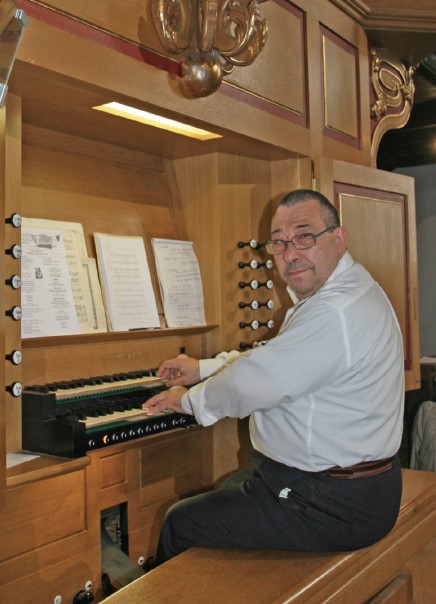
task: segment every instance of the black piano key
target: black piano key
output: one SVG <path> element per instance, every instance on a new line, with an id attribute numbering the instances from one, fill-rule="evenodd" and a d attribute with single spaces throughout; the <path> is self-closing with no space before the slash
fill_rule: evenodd
<path id="1" fill-rule="evenodd" d="M 121 398 L 117 399 L 117 401 L 123 408 L 125 410 L 130 410 L 132 409 L 132 405 L 130 399 L 128 398 Z"/>
<path id="2" fill-rule="evenodd" d="M 77 420 L 86 420 L 86 415 L 83 411 L 78 409 L 74 409 L 74 411 L 73 415 L 79 419 Z"/>
<path id="3" fill-rule="evenodd" d="M 99 410 L 100 408 L 105 415 L 109 415 L 114 413 L 114 408 L 112 404 L 108 404 L 102 405 L 104 404 L 99 404 L 98 406 Z"/>
<path id="4" fill-rule="evenodd" d="M 32 385 L 30 386 L 26 386 L 26 390 L 35 392 L 44 393 L 48 393 L 50 392 L 50 388 L 46 385 Z"/>
<path id="5" fill-rule="evenodd" d="M 84 380 L 83 380 L 85 383 L 85 385 L 100 385 L 104 383 L 104 380 L 100 377 L 99 377 L 95 376 L 97 377 L 87 378 Z"/>
<path id="6" fill-rule="evenodd" d="M 82 388 L 86 385 L 85 384 L 84 380 L 73 380 L 69 383 L 71 383 L 71 388 L 73 389 L 78 388 Z"/>
<path id="7" fill-rule="evenodd" d="M 72 382 L 70 381 L 60 381 L 55 383 L 57 389 L 62 390 L 68 390 L 72 388 Z"/>
<path id="8" fill-rule="evenodd" d="M 101 376 L 97 376 L 104 382 L 102 383 L 111 383 L 115 381 L 114 376 L 112 375 L 105 375 Z"/>
<path id="9" fill-rule="evenodd" d="M 105 407 L 98 405 L 94 405 L 88 409 L 92 410 L 91 411 L 96 413 L 98 417 L 99 416 L 106 416 L 107 414 Z"/>

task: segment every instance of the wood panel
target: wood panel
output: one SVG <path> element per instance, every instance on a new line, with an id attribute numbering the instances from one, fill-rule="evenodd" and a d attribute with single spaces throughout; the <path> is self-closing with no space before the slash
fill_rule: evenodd
<path id="1" fill-rule="evenodd" d="M 2 540 L 0 546 L 0 560 L 19 555 L 56 541 L 60 538 L 78 533 L 86 529 L 86 512 L 83 505 L 85 496 L 85 486 L 82 473 L 73 473 L 56 479 L 48 479 L 28 486 L 18 487 L 8 492 L 8 509 L 3 513 Z M 33 503 L 23 515 L 22 503 L 26 500 Z M 46 497 L 49 491 L 51 497 Z M 21 535 L 21 539 L 16 536 Z"/>
<path id="2" fill-rule="evenodd" d="M 70 543 L 65 540 L 57 550 L 56 563 L 45 567 L 41 560 L 35 556 L 33 561 L 32 570 L 29 574 L 12 583 L 9 576 L 7 582 L 0 584 L 0 598 L 2 602 L 11 602 L 15 601 L 21 604 L 33 604 L 37 602 L 57 602 L 56 598 L 62 597 L 62 602 L 72 602 L 75 595 L 79 590 L 84 588 L 87 583 L 91 582 L 93 586 L 91 591 L 101 596 L 99 589 L 101 573 L 100 548 L 91 549 L 84 546 L 78 555 L 64 555 Z M 101 601 L 99 596 L 94 602 Z"/>
<path id="3" fill-rule="evenodd" d="M 410 560 L 405 564 L 404 569 L 405 572 L 412 574 L 413 578 L 413 588 L 414 602 L 421 602 L 424 604 L 430 603 L 434 599 L 435 589 L 428 577 L 434 577 L 434 570 L 436 566 L 436 536 Z"/>
<path id="4" fill-rule="evenodd" d="M 23 385 L 43 384 L 53 380 L 74 379 L 103 374 L 156 368 L 161 361 L 179 354 L 182 347 L 193 356 L 210 356 L 215 349 L 208 342 L 209 333 L 213 334 L 213 328 L 185 329 L 180 330 L 144 331 L 93 334 L 86 336 L 70 336 L 66 338 L 36 338 L 22 341 L 25 358 L 23 365 Z"/>
<path id="5" fill-rule="evenodd" d="M 340 37 L 328 29 L 321 26 L 320 32 L 322 52 L 323 82 L 324 134 L 342 140 L 355 147 L 360 146 L 360 130 L 359 79 L 357 58 L 358 54 L 356 47 L 346 42 Z"/>
<path id="6" fill-rule="evenodd" d="M 6 494 L 6 454 L 7 450 L 6 445 L 6 393 L 4 388 L 1 388 L 0 395 L 0 510 L 5 506 Z M 6 190 L 5 192 L 6 156 L 7 147 L 6 142 L 6 111 L 4 107 L 0 111 L 0 184 L 0 207 L 4 217 Z M 3 294 L 0 301 L 0 351 L 3 356 L 6 352 L 5 347 L 5 327 L 6 321 L 5 312 L 6 308 Z M 2 291 L 5 292 L 6 288 L 3 284 L 5 276 L 5 258 L 3 250 L 0 255 L 0 273 L 2 276 Z M 5 362 L 0 363 L 0 383 L 5 385 Z M 0 251 L 5 249 L 5 229 L 0 229 Z"/>
<path id="7" fill-rule="evenodd" d="M 342 141 L 330 140 L 317 128 L 322 114 L 322 72 L 319 29 L 321 23 L 356 48 L 358 65 L 359 103 L 362 108 L 361 127 L 363 133 L 369 125 L 368 47 L 364 31 L 329 2 L 300 0 L 290 3 L 281 0 L 261 7 L 274 15 L 271 31 L 280 31 L 291 47 L 287 64 L 284 68 L 281 47 L 270 34 L 271 49 L 266 50 L 267 60 L 260 58 L 249 67 L 237 67 L 229 82 L 224 82 L 218 91 L 209 97 L 193 101 L 181 94 L 178 77 L 145 64 L 143 57 L 135 57 L 109 42 L 103 34 L 96 38 L 90 35 L 92 27 L 76 36 L 70 34 L 67 26 L 50 27 L 41 19 L 32 19 L 23 42 L 10 84 L 12 89 L 30 101 L 26 104 L 33 120 L 56 120 L 60 129 L 93 131 L 93 136 L 110 138 L 112 127 L 102 128 L 102 122 L 109 124 L 106 118 L 92 119 L 90 109 L 83 108 L 81 99 L 84 83 L 101 99 L 126 101 L 131 104 L 210 128 L 224 135 L 223 140 L 200 146 L 209 152 L 214 151 L 255 153 L 257 157 L 275 154 L 275 158 L 300 154 L 307 156 L 326 154 L 325 144 L 339 158 L 369 164 L 369 138 L 362 138 L 362 148 L 350 150 L 350 146 Z M 151 149 L 150 136 L 156 149 L 170 157 L 182 153 L 184 144 L 177 139 L 164 137 L 161 144 L 155 142 L 159 137 L 148 127 L 142 139 L 135 133 L 127 144 Z M 65 82 L 74 95 L 59 102 L 56 96 L 46 98 L 47 83 L 54 75 Z M 71 105 L 75 95 L 84 113 L 76 123 L 63 108 Z M 307 115 L 300 125 L 293 122 L 293 117 L 300 116 L 303 109 Z M 247 78 L 251 83 L 238 85 L 237 78 Z M 303 36 L 300 27 L 304 21 L 307 35 Z M 39 81 L 31 75 L 40 71 Z M 294 44 L 299 46 L 295 61 Z M 295 14 L 304 15 L 304 19 L 295 18 Z M 122 131 L 135 129 L 121 126 Z M 294 36 L 296 24 L 299 35 Z M 57 53 L 49 52 L 55 46 Z"/>
<path id="8" fill-rule="evenodd" d="M 307 37 L 305 12 L 295 5 L 284 0 L 265 2 L 261 7 L 262 16 L 267 20 L 269 34 L 265 46 L 253 64 L 244 68 L 236 69 L 226 78 L 226 82 L 230 82 L 242 90 L 254 94 L 283 108 L 291 111 L 294 115 L 288 115 L 283 111 L 282 116 L 304 126 L 308 125 L 306 68 L 307 54 Z"/>
<path id="9" fill-rule="evenodd" d="M 243 331 L 239 327 L 239 322 L 257 318 L 263 321 L 274 317 L 269 310 L 260 309 L 254 317 L 239 308 L 239 301 L 248 301 L 255 297 L 260 300 L 275 298 L 275 292 L 264 288 L 254 291 L 249 288 L 240 289 L 238 285 L 241 280 L 247 282 L 253 279 L 263 282 L 273 276 L 272 270 L 263 268 L 255 270 L 238 268 L 238 262 L 246 262 L 252 259 L 264 262 L 266 257 L 251 248 L 237 248 L 238 241 L 246 242 L 253 238 L 260 242 L 267 240 L 270 231 L 272 183 L 270 162 L 223 154 L 215 154 L 199 158 L 194 162 L 187 159 L 174 161 L 175 178 L 180 197 L 184 200 L 184 215 L 188 237 L 194 241 L 202 272 L 205 277 L 205 303 L 208 320 L 221 324 L 221 336 L 220 347 L 217 351 L 238 348 L 241 341 L 251 342 L 273 334 L 264 327 L 254 333 L 248 328 Z M 284 182 L 298 179 L 298 163 L 288 163 L 286 178 L 278 171 L 274 190 L 277 195 Z"/>
<path id="10" fill-rule="evenodd" d="M 204 448 L 205 430 L 189 429 L 180 433 L 176 439 L 161 441 L 150 442 L 147 446 L 141 450 L 140 469 L 140 505 L 144 506 L 159 500 L 185 496 L 202 490 L 207 482 L 211 483 L 211 472 L 205 454 Z"/>
<path id="11" fill-rule="evenodd" d="M 4 173 L 1 179 L 2 185 L 2 198 L 0 205 L 4 207 L 4 215 L 7 219 L 14 213 L 21 214 L 21 100 L 17 97 L 9 94 L 6 104 L 6 108 L 1 110 L 4 118 L 4 137 L 2 141 L 1 162 Z M 10 317 L 5 317 L 5 312 L 21 304 L 21 289 L 14 289 L 9 285 L 5 285 L 2 299 L 0 313 L 1 349 L 5 358 L 15 350 L 21 351 L 21 324 Z M 4 395 L 4 389 L 0 396 L 0 401 L 5 400 L 6 408 L 0 403 L 0 423 L 4 428 L 3 419 L 8 427 L 13 426 L 12 430 L 6 429 L 6 438 L 0 437 L 0 469 L 4 465 L 5 453 L 15 449 L 20 442 L 17 432 L 21 423 L 21 400 L 8 392 Z M 1 382 L 5 389 L 15 383 L 21 383 L 21 365 L 16 365 L 7 360 L 1 369 Z M 9 255 L 2 255 L 0 270 L 2 275 L 8 280 L 14 275 L 21 275 L 21 260 Z M 4 249 L 9 250 L 14 245 L 21 243 L 20 228 L 14 228 L 11 224 L 4 224 Z"/>
<path id="12" fill-rule="evenodd" d="M 344 211 L 342 218 L 346 227 L 350 230 L 349 248 L 354 257 L 371 271 L 389 296 L 402 328 L 405 356 L 406 390 L 420 388 L 417 271 L 417 262 L 414 187 L 413 179 L 403 176 L 321 158 L 315 161 L 315 172 L 319 182 L 320 191 L 336 204 L 337 208 Z"/>
<path id="13" fill-rule="evenodd" d="M 222 276 L 222 284 L 221 297 L 222 303 L 220 323 L 223 327 L 222 341 L 224 349 L 238 348 L 241 341 L 250 344 L 254 341 L 268 338 L 275 332 L 262 327 L 254 331 L 250 328 L 240 329 L 239 322 L 247 323 L 254 319 L 264 322 L 274 317 L 274 312 L 263 307 L 254 313 L 251 309 L 239 309 L 239 301 L 248 302 L 255 298 L 262 302 L 270 298 L 275 300 L 275 291 L 264 287 L 254 290 L 248 287 L 241 289 L 238 285 L 240 281 L 246 283 L 254 279 L 262 284 L 273 277 L 271 269 L 261 268 L 254 270 L 249 267 L 239 269 L 238 262 L 248 262 L 253 259 L 261 263 L 267 259 L 260 250 L 254 250 L 249 247 L 238 248 L 238 241 L 246 242 L 253 239 L 262 244 L 267 238 L 270 232 L 271 212 L 271 175 L 269 162 L 253 162 L 246 159 L 223 155 L 219 157 L 218 172 L 218 199 L 220 215 L 219 224 L 220 228 L 221 262 L 220 272 Z"/>
<path id="14" fill-rule="evenodd" d="M 73 4 L 67 0 L 45 0 L 47 1 L 34 3 L 48 7 L 64 15 L 70 16 L 84 23 L 92 23 L 95 27 L 108 32 L 119 38 L 128 40 L 162 52 L 162 47 L 151 18 L 151 3 L 145 3 L 140 0 L 124 0 L 120 2 L 116 0 L 109 0 L 103 4 L 90 3 L 85 0 L 76 0 Z M 35 2 L 30 0 L 30 5 Z"/>
<path id="15" fill-rule="evenodd" d="M 322 0 L 314 0 L 311 4 L 311 10 L 308 14 L 308 40 L 317 40 L 316 48 L 309 45 L 308 54 L 309 99 L 311 120 L 310 125 L 312 137 L 312 157 L 325 156 L 360 164 L 370 165 L 370 138 L 368 41 L 364 33 L 354 22 L 349 20 L 330 3 L 326 5 Z M 357 133 L 357 140 L 351 136 L 336 131 L 336 129 L 349 133 Z M 323 41 L 327 44 L 327 55 L 323 50 Z M 339 58 L 341 66 L 334 63 Z M 333 127 L 326 128 L 326 123 Z M 352 103 L 350 109 L 347 103 Z"/>
<path id="16" fill-rule="evenodd" d="M 372 191 L 365 195 L 365 190 L 353 190 L 349 192 L 341 191 L 339 198 L 339 208 L 342 224 L 346 225 L 349 236 L 349 250 L 354 258 L 360 258 L 376 281 L 383 284 L 383 288 L 389 299 L 395 302 L 395 309 L 403 335 L 408 333 L 408 315 L 406 305 L 408 301 L 407 290 L 407 272 L 405 236 L 407 227 L 405 223 L 404 200 L 403 196 L 394 195 L 377 197 L 376 193 Z M 404 344 L 406 357 L 409 346 L 405 340 Z"/>
<path id="17" fill-rule="evenodd" d="M 402 573 L 397 577 L 384 589 L 376 596 L 369 601 L 368 604 L 413 604 L 413 587 L 412 576 L 407 573 Z"/>
<path id="18" fill-rule="evenodd" d="M 134 451 L 136 455 L 134 463 L 136 467 L 136 475 L 131 477 L 130 486 L 137 485 L 136 492 L 132 492 L 129 505 L 129 556 L 133 560 L 154 555 L 163 518 L 169 506 L 183 496 L 202 491 L 211 486 L 212 478 L 212 465 L 214 454 L 212 443 L 213 428 L 205 430 L 198 427 L 193 427 L 186 430 L 178 430 L 173 434 L 165 434 L 160 438 L 149 439 Z"/>

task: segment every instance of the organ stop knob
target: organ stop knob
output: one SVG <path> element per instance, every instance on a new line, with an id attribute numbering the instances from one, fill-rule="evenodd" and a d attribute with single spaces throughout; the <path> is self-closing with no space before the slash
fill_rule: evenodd
<path id="1" fill-rule="evenodd" d="M 82 590 L 78 591 L 74 597 L 73 602 L 72 604 L 82 604 L 89 603 L 94 601 L 94 595 L 92 592 L 88 591 L 82 589 Z"/>

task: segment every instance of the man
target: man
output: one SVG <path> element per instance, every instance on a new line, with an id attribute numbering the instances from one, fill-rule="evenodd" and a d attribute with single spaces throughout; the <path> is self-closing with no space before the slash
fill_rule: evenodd
<path id="1" fill-rule="evenodd" d="M 278 269 L 295 304 L 288 311 L 279 333 L 264 346 L 240 354 L 235 352 L 204 363 L 182 356 L 162 363 L 157 372 L 172 388 L 151 398 L 145 405 L 152 414 L 167 409 L 194 415 L 200 424 L 209 425 L 225 417 L 250 417 L 250 432 L 253 448 L 249 477 L 242 482 L 181 501 L 169 510 L 162 528 L 156 559 L 157 565 L 193 546 L 239 547 L 315 551 L 345 551 L 368 546 L 379 540 L 391 530 L 397 518 L 401 495 L 401 468 L 396 454 L 401 443 L 404 388 L 403 345 L 399 326 L 392 308 L 383 291 L 362 266 L 354 262 L 346 248 L 347 235 L 332 204 L 321 194 L 308 190 L 297 190 L 285 196 L 273 217 L 271 240 L 264 246 L 267 252 L 274 255 Z M 213 375 L 204 381 L 205 371 Z"/>

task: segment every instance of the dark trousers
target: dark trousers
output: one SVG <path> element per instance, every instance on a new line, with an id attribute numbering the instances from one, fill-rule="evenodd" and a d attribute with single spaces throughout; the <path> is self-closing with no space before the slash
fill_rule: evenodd
<path id="1" fill-rule="evenodd" d="M 400 463 L 397 456 L 392 469 L 380 475 L 349 479 L 332 478 L 324 474 L 304 472 L 274 461 L 254 451 L 252 455 L 250 468 L 244 479 L 212 491 L 180 501 L 169 509 L 162 528 L 156 558 L 157 565 L 192 547 L 203 546 L 254 548 L 320 552 L 348 551 L 368 546 L 380 540 L 393 528 L 399 512 L 402 484 Z"/>

